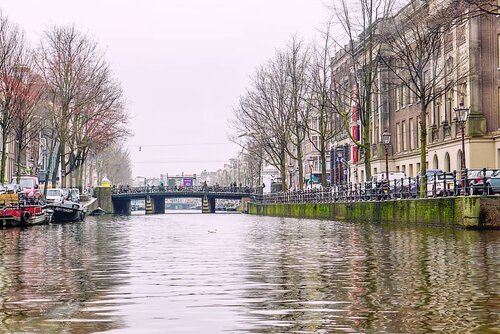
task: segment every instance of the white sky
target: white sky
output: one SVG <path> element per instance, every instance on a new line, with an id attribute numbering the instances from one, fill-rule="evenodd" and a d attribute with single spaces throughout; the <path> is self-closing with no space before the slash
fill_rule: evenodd
<path id="1" fill-rule="evenodd" d="M 130 125 L 134 135 L 128 142 L 134 169 L 134 176 L 152 177 L 167 173 L 173 175 L 199 173 L 204 170 L 215 171 L 237 155 L 238 147 L 228 141 L 228 121 L 239 98 L 249 85 L 249 78 L 257 67 L 273 56 L 276 49 L 283 48 L 294 33 L 310 42 L 327 18 L 328 12 L 322 0 L 144 0 L 0 0 L 0 7 L 7 16 L 25 30 L 30 41 L 37 43 L 41 33 L 51 25 L 74 24 L 83 32 L 95 38 L 104 50 L 117 78 L 121 81 L 132 117 Z"/>

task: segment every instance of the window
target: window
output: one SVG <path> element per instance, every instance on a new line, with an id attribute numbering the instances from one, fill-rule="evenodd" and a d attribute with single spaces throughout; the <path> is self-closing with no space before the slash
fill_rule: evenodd
<path id="1" fill-rule="evenodd" d="M 420 146 L 420 135 L 421 137 L 420 131 L 421 127 L 420 120 L 420 116 L 417 116 L 417 121 L 416 119 L 417 126 L 416 124 L 417 132 L 416 130 L 417 134 L 417 140 L 416 147 L 419 148 Z"/>
<path id="2" fill-rule="evenodd" d="M 433 124 L 437 126 L 438 125 L 440 124 L 441 116 L 441 99 L 440 101 L 439 97 L 437 101 L 435 101 L 435 112 L 434 117 Z"/>
<path id="3" fill-rule="evenodd" d="M 409 146 L 410 151 L 411 150 L 413 150 L 415 146 L 414 144 L 415 140 L 414 122 L 414 121 L 411 117 L 409 120 L 410 131 Z"/>
<path id="4" fill-rule="evenodd" d="M 409 164 L 408 172 L 408 176 L 411 177 L 413 177 L 414 173 L 413 175 L 413 164 Z"/>
<path id="5" fill-rule="evenodd" d="M 500 68 L 500 34 L 498 34 L 497 37 L 497 68 Z"/>
<path id="6" fill-rule="evenodd" d="M 407 147 L 407 132 L 406 121 L 402 121 L 402 150 L 405 151 L 406 151 Z"/>
<path id="7" fill-rule="evenodd" d="M 311 124 L 312 129 L 317 130 L 319 129 L 319 121 L 318 117 L 312 117 Z"/>
<path id="8" fill-rule="evenodd" d="M 311 151 L 316 149 L 313 147 L 319 147 L 319 137 L 317 136 L 312 136 L 311 138 L 312 146 L 313 144 Z"/>
<path id="9" fill-rule="evenodd" d="M 447 94 L 447 106 L 445 114 L 445 120 L 449 123 L 451 120 L 453 111 L 452 110 L 455 103 L 454 102 L 454 96 L 453 91 L 449 91 Z"/>
<path id="10" fill-rule="evenodd" d="M 401 132 L 400 125 L 398 122 L 396 125 L 396 151 L 399 152 L 401 151 Z"/>
<path id="11" fill-rule="evenodd" d="M 399 97 L 398 108 L 402 108 L 404 105 L 403 97 L 404 93 L 404 86 L 402 85 L 400 85 L 399 90 Z"/>
<path id="12" fill-rule="evenodd" d="M 466 82 L 462 82 L 459 86 L 460 101 L 458 102 L 462 102 L 465 104 L 463 105 L 468 105 L 467 98 L 468 97 L 467 92 L 467 84 Z"/>

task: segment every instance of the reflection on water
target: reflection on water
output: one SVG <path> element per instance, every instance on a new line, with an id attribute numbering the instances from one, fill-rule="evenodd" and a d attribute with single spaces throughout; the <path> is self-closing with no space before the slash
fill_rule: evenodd
<path id="1" fill-rule="evenodd" d="M 500 246 L 500 232 L 479 232 L 338 223 L 334 222 L 245 216 L 238 214 L 221 214 L 211 215 L 171 213 L 157 216 L 101 217 L 78 224 L 0 230 L 0 332 L 89 333 L 105 331 L 115 333 L 296 333 L 385 332 L 392 333 L 463 332 L 494 333 L 500 326 Z"/>

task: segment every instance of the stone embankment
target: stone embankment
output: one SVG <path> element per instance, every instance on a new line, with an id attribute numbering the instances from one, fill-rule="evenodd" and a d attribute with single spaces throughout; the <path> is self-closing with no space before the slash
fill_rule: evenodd
<path id="1" fill-rule="evenodd" d="M 322 219 L 351 222 L 393 223 L 400 224 L 416 224 L 471 229 L 500 229 L 500 196 L 461 196 L 455 197 L 377 201 L 344 202 L 326 203 L 293 203 L 261 204 L 252 202 L 248 204 L 248 213 L 251 214 L 271 216 Z"/>

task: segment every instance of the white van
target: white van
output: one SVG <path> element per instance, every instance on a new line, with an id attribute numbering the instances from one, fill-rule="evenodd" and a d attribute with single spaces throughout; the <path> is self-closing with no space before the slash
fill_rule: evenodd
<path id="1" fill-rule="evenodd" d="M 406 176 L 404 172 L 389 172 L 389 182 L 394 182 L 392 181 L 397 180 L 406 179 Z M 381 172 L 383 173 L 379 173 L 372 175 L 371 183 L 376 184 L 380 182 L 385 181 L 386 177 L 386 172 Z"/>
<path id="2" fill-rule="evenodd" d="M 59 188 L 50 188 L 52 189 L 47 189 L 47 193 L 46 198 L 47 203 L 62 202 L 64 195 L 63 190 Z"/>

